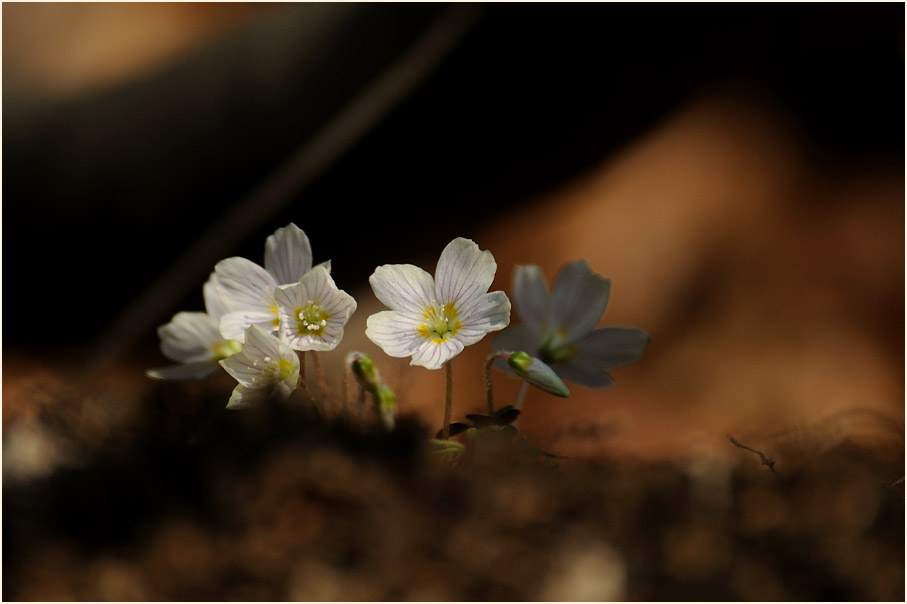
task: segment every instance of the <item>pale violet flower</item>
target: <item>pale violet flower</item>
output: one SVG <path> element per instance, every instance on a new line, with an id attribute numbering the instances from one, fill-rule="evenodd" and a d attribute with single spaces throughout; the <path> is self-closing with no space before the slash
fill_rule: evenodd
<path id="1" fill-rule="evenodd" d="M 567 264 L 558 276 L 550 293 L 538 266 L 518 266 L 514 274 L 513 291 L 514 305 L 524 324 L 512 327 L 495 338 L 493 345 L 496 350 L 521 350 L 539 358 L 553 369 L 562 379 L 593 388 L 609 386 L 613 381 L 608 372 L 619 367 L 638 361 L 642 356 L 648 343 L 648 333 L 634 327 L 609 327 L 595 328 L 608 303 L 610 290 L 610 281 L 592 272 L 585 260 Z"/>
<path id="2" fill-rule="evenodd" d="M 274 295 L 279 310 L 280 328 L 280 335 L 291 348 L 298 351 L 326 351 L 335 349 L 343 337 L 344 327 L 357 307 L 356 302 L 352 296 L 337 288 L 325 267 L 317 266 L 302 277 L 298 283 L 278 287 Z"/>
<path id="3" fill-rule="evenodd" d="M 221 366 L 239 383 L 234 390 L 226 408 L 235 409 L 256 405 L 271 398 L 285 399 L 298 387 L 300 380 L 300 365 L 296 352 L 276 337 L 254 325 L 246 329 L 244 347 L 242 351 L 220 362 Z"/>
<path id="4" fill-rule="evenodd" d="M 220 333 L 219 326 L 220 319 L 227 311 L 217 292 L 216 275 L 212 274 L 203 287 L 204 302 L 207 312 L 178 312 L 170 322 L 158 328 L 157 332 L 161 342 L 162 354 L 180 364 L 167 367 L 148 370 L 145 374 L 150 377 L 163 380 L 184 380 L 201 379 L 208 376 L 219 368 L 218 362 L 242 350 L 242 343 L 236 340 L 224 338 Z"/>
<path id="5" fill-rule="evenodd" d="M 490 251 L 482 251 L 469 239 L 457 238 L 447 245 L 438 261 L 434 278 L 424 270 L 412 265 L 384 265 L 377 268 L 369 280 L 377 298 L 391 309 L 368 316 L 366 336 L 392 357 L 412 357 L 410 364 L 437 370 L 468 346 L 481 340 L 487 333 L 505 328 L 510 320 L 510 301 L 503 291 L 488 292 L 496 271 L 496 264 Z"/>
<path id="6" fill-rule="evenodd" d="M 299 282 L 312 268 L 312 253 L 310 243 L 305 233 L 291 222 L 267 238 L 265 248 L 264 267 L 242 257 L 234 257 L 223 260 L 214 267 L 218 278 L 218 290 L 229 312 L 223 315 L 220 322 L 220 332 L 224 337 L 242 341 L 247 327 L 256 325 L 269 332 L 276 332 L 280 326 L 278 306 L 274 296 L 277 286 Z M 330 261 L 318 265 L 330 272 Z"/>

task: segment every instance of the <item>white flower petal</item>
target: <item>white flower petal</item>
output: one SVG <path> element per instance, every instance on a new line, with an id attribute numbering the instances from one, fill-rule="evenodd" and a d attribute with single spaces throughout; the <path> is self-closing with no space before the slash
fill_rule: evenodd
<path id="1" fill-rule="evenodd" d="M 355 310 L 357 305 L 353 297 L 338 288 L 324 267 L 319 266 L 314 268 L 297 283 L 278 287 L 275 296 L 280 315 L 281 332 L 290 346 L 296 350 L 312 350 L 327 351 L 336 348 L 342 337 L 344 327 Z M 301 325 L 299 312 L 314 304 L 320 313 L 324 313 L 324 323 L 321 329 L 310 330 L 307 325 Z"/>
<path id="2" fill-rule="evenodd" d="M 533 356 L 538 355 L 538 341 L 537 336 L 524 325 L 514 325 L 494 337 L 492 341 L 492 348 L 497 351 L 518 352 L 525 352 Z"/>
<path id="3" fill-rule="evenodd" d="M 549 294 L 547 286 L 540 268 L 534 265 L 520 265 L 515 268 L 514 272 L 512 296 L 515 309 L 524 323 L 537 334 L 541 332 L 543 326 L 546 322 L 549 302 Z"/>
<path id="4" fill-rule="evenodd" d="M 164 355 L 173 360 L 185 363 L 213 359 L 213 345 L 222 340 L 216 320 L 206 313 L 198 312 L 178 312 L 170 322 L 158 328 L 157 332 L 161 341 L 161 350 Z"/>
<path id="5" fill-rule="evenodd" d="M 474 241 L 463 238 L 456 238 L 443 249 L 436 268 L 435 277 L 437 299 L 443 304 L 454 302 L 458 307 L 467 305 L 487 292 L 494 278 L 496 270 L 496 263 L 490 251 L 482 251 Z"/>
<path id="6" fill-rule="evenodd" d="M 423 338 L 422 343 L 414 353 L 410 364 L 424 367 L 432 370 L 439 369 L 448 361 L 455 357 L 463 350 L 464 346 L 462 342 L 456 338 L 447 338 L 439 342 L 435 340 Z"/>
<path id="7" fill-rule="evenodd" d="M 637 328 L 617 327 L 604 327 L 593 331 L 574 344 L 578 351 L 577 356 L 582 358 L 582 362 L 601 369 L 605 371 L 609 371 L 640 360 L 644 353 L 648 343 L 649 337 L 647 333 Z"/>
<path id="8" fill-rule="evenodd" d="M 610 289 L 610 281 L 592 272 L 586 261 L 579 261 L 568 264 L 561 272 L 555 283 L 550 296 L 548 329 L 564 329 L 568 340 L 572 341 L 581 338 L 592 331 L 604 312 L 608 302 Z"/>
<path id="9" fill-rule="evenodd" d="M 220 335 L 225 339 L 233 339 L 243 342 L 245 338 L 246 331 L 250 326 L 254 325 L 270 332 L 277 330 L 278 316 L 270 310 L 265 312 L 257 311 L 244 311 L 230 312 L 222 316 L 218 325 Z"/>
<path id="10" fill-rule="evenodd" d="M 242 385 L 249 387 L 260 387 L 259 380 L 262 374 L 262 368 L 255 364 L 255 357 L 251 357 L 243 352 L 241 352 L 218 362 L 234 379 Z"/>
<path id="11" fill-rule="evenodd" d="M 325 268 L 330 275 L 332 267 L 331 260 L 327 260 L 325 261 L 320 263 L 314 266 L 319 267 L 319 266 Z"/>
<path id="12" fill-rule="evenodd" d="M 225 306 L 232 311 L 241 311 L 252 310 L 261 312 L 268 311 L 273 303 L 273 296 L 277 283 L 272 275 L 263 268 L 247 259 L 239 257 L 234 257 L 219 261 L 215 267 L 216 279 L 216 287 Z"/>
<path id="13" fill-rule="evenodd" d="M 150 369 L 145 372 L 147 376 L 154 379 L 170 381 L 183 381 L 203 379 L 219 369 L 219 364 L 213 360 L 206 360 L 180 364 L 162 368 Z"/>
<path id="14" fill-rule="evenodd" d="M 580 357 L 576 357 L 565 362 L 552 364 L 551 367 L 564 381 L 568 381 L 591 388 L 602 388 L 607 387 L 613 384 L 613 380 L 609 374 L 604 370 L 589 363 Z"/>
<path id="15" fill-rule="evenodd" d="M 267 401 L 270 397 L 272 388 L 250 388 L 240 384 L 235 387 L 227 404 L 227 409 L 235 410 L 239 410 L 259 405 Z"/>
<path id="16" fill-rule="evenodd" d="M 457 318 L 462 325 L 455 335 L 464 345 L 471 345 L 482 339 L 487 333 L 504 329 L 510 322 L 511 302 L 503 291 L 495 291 L 484 295 L 476 299 L 469 305 L 460 311 Z"/>
<path id="17" fill-rule="evenodd" d="M 413 265 L 405 264 L 379 266 L 370 277 L 369 281 L 376 296 L 379 300 L 392 310 L 402 312 L 421 317 L 427 307 L 435 302 L 435 288 L 433 278 L 424 270 Z"/>
<path id="18" fill-rule="evenodd" d="M 205 306 L 207 313 L 215 319 L 219 320 L 221 316 L 227 313 L 229 310 L 222 300 L 218 288 L 218 278 L 216 274 L 212 272 L 208 280 L 203 287 L 203 294 Z"/>
<path id="19" fill-rule="evenodd" d="M 419 318 L 393 311 L 382 311 L 367 317 L 366 336 L 390 356 L 400 358 L 410 356 L 416 352 L 421 344 L 425 342 L 426 338 L 419 334 L 419 328 L 422 323 Z"/>
<path id="20" fill-rule="evenodd" d="M 262 359 L 268 358 L 276 360 L 284 356 L 286 347 L 275 336 L 256 326 L 253 326 L 246 330 L 245 344 L 243 350 L 250 357 Z M 291 357 L 296 358 L 295 354 L 290 353 Z"/>
<path id="21" fill-rule="evenodd" d="M 266 241 L 265 250 L 264 267 L 276 280 L 277 284 L 286 284 L 298 282 L 303 276 L 312 269 L 312 252 L 310 242 L 304 231 L 291 222 L 288 226 L 276 230 Z"/>

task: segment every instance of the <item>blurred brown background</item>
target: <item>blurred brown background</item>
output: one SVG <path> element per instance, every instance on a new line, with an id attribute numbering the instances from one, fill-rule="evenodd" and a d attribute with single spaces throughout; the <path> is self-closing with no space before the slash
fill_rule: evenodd
<path id="1" fill-rule="evenodd" d="M 611 302 L 601 324 L 638 326 L 652 336 L 644 361 L 615 372 L 616 384 L 604 392 L 574 387 L 567 401 L 531 391 L 519 428 L 536 445 L 576 460 L 638 458 L 689 463 L 702 455 L 720 465 L 752 460 L 726 442 L 725 433 L 770 452 L 782 467 L 847 441 L 861 443 L 903 470 L 904 398 L 904 7 L 896 4 L 658 6 L 635 5 L 251 4 L 7 4 L 3 6 L 4 312 L 3 388 L 4 479 L 43 477 L 80 451 L 80 439 L 116 442 L 139 430 L 143 398 L 161 393 L 141 372 L 164 363 L 153 330 L 178 310 L 201 309 L 201 285 L 216 260 L 238 254 L 261 263 L 265 236 L 292 220 L 309 234 L 317 262 L 331 258 L 336 282 L 360 301 L 340 351 L 323 357 L 332 386 L 339 389 L 339 360 L 350 349 L 372 354 L 400 398 L 400 412 L 434 427 L 441 422 L 444 372 L 429 372 L 386 357 L 362 335 L 367 315 L 380 309 L 365 280 L 377 264 L 411 262 L 432 270 L 441 249 L 454 235 L 472 237 L 499 262 L 495 288 L 508 291 L 514 264 L 539 263 L 550 282 L 565 263 L 582 258 L 612 282 Z M 483 408 L 480 372 L 489 341 L 482 341 L 455 361 L 455 420 Z M 388 102 L 372 86 L 403 64 L 416 76 Z M 40 421 L 66 391 L 70 407 L 61 435 Z M 502 374 L 495 375 L 498 402 L 512 401 L 518 385 Z M 217 379 L 187 392 L 229 393 L 230 380 Z M 326 134 L 343 142 L 332 153 L 317 145 Z M 436 53 L 431 61 L 412 61 L 413 48 Z M 251 220 L 224 221 L 243 207 Z M 289 163 L 300 149 L 310 151 L 302 164 Z"/>

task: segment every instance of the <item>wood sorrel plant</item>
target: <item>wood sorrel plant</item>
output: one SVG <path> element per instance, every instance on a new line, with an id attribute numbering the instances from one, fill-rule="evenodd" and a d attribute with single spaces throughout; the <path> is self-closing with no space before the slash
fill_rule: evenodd
<path id="1" fill-rule="evenodd" d="M 171 322 L 159 328 L 162 353 L 183 365 L 146 371 L 149 377 L 160 379 L 198 379 L 207 376 L 220 365 L 239 382 L 226 406 L 230 408 L 246 407 L 272 397 L 285 399 L 300 385 L 305 351 L 311 351 L 322 393 L 326 390 L 316 351 L 334 350 L 341 341 L 344 327 L 357 306 L 352 296 L 337 288 L 330 274 L 330 261 L 312 267 L 312 254 L 308 237 L 293 223 L 279 229 L 266 239 L 264 268 L 244 258 L 234 257 L 219 262 L 204 288 L 207 313 L 177 313 Z"/>
<path id="2" fill-rule="evenodd" d="M 522 325 L 513 326 L 495 338 L 492 345 L 497 350 L 522 350 L 540 359 L 564 380 L 593 388 L 607 387 L 614 381 L 608 372 L 619 367 L 638 361 L 642 356 L 648 343 L 648 333 L 634 327 L 595 327 L 607 307 L 610 293 L 610 281 L 592 272 L 586 261 L 577 261 L 566 265 L 559 274 L 550 293 L 539 266 L 517 266 L 514 274 L 512 291 L 517 312 L 523 321 Z"/>
<path id="3" fill-rule="evenodd" d="M 411 365 L 419 365 L 431 370 L 445 367 L 447 382 L 442 440 L 447 440 L 452 402 L 452 359 L 467 346 L 478 343 L 487 333 L 505 328 L 509 324 L 511 303 L 503 291 L 488 292 L 496 271 L 496 264 L 490 252 L 480 250 L 474 241 L 456 237 L 441 253 L 434 277 L 419 267 L 407 264 L 378 266 L 369 280 L 376 297 L 390 309 L 371 315 L 367 321 L 366 336 L 392 357 L 411 357 Z"/>
<path id="4" fill-rule="evenodd" d="M 168 380 L 201 379 L 221 366 L 238 382 L 226 407 L 233 409 L 258 404 L 269 398 L 285 399 L 305 382 L 305 352 L 311 351 L 323 399 L 327 392 L 317 352 L 335 350 L 357 305 L 353 297 L 338 288 L 330 275 L 330 261 L 313 266 L 311 248 L 306 234 L 292 223 L 266 238 L 264 267 L 238 256 L 218 262 L 203 289 L 206 312 L 180 312 L 158 330 L 164 355 L 180 364 L 146 372 L 151 378 Z M 570 396 L 564 379 L 595 388 L 611 384 L 609 370 L 640 359 L 649 338 L 641 329 L 622 327 L 594 328 L 607 304 L 611 285 L 581 261 L 566 265 L 550 293 L 537 266 L 517 266 L 512 294 L 523 323 L 499 335 L 485 365 L 487 415 L 472 414 L 473 425 L 456 424 L 455 428 L 513 427 L 526 386 L 531 385 L 558 397 Z M 377 298 L 390 309 L 368 316 L 365 335 L 391 357 L 411 357 L 410 364 L 434 370 L 444 367 L 447 378 L 443 424 L 434 445 L 443 451 L 455 452 L 462 444 L 451 442 L 452 360 L 467 346 L 475 344 L 491 332 L 505 329 L 510 323 L 511 301 L 503 291 L 488 292 L 498 267 L 492 255 L 467 238 L 456 238 L 442 250 L 434 275 L 410 264 L 380 265 L 368 279 Z M 385 430 L 393 430 L 397 399 L 369 357 L 357 352 L 348 354 L 345 364 L 360 385 L 360 397 L 371 394 L 377 419 Z M 506 367 L 525 382 L 515 406 L 494 409 L 491 366 L 506 361 Z"/>

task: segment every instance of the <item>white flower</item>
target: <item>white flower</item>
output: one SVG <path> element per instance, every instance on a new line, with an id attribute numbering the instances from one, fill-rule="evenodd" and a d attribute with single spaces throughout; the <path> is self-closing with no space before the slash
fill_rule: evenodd
<path id="1" fill-rule="evenodd" d="M 378 299 L 391 309 L 369 316 L 365 335 L 392 357 L 412 357 L 411 364 L 437 370 L 468 346 L 480 341 L 487 333 L 505 328 L 510 320 L 510 301 L 502 291 L 487 293 L 495 275 L 496 264 L 490 251 L 482 251 L 470 239 L 456 238 L 444 249 L 437 264 L 435 278 L 422 269 L 412 265 L 384 265 L 376 268 L 369 281 Z"/>
<path id="2" fill-rule="evenodd" d="M 178 312 L 170 322 L 158 328 L 157 332 L 160 338 L 162 354 L 180 364 L 168 367 L 149 370 L 145 373 L 150 377 L 163 380 L 181 380 L 202 379 L 218 369 L 218 361 L 239 352 L 243 347 L 240 341 L 223 338 L 219 330 L 220 319 L 227 311 L 218 295 L 216 285 L 217 277 L 213 273 L 203 287 L 203 296 L 207 312 Z"/>
<path id="3" fill-rule="evenodd" d="M 562 379 L 590 387 L 602 387 L 610 385 L 613 380 L 607 372 L 638 360 L 642 357 L 648 342 L 648 335 L 640 329 L 629 327 L 609 327 L 594 329 L 609 301 L 610 281 L 592 272 L 585 260 L 569 264 L 561 271 L 550 294 L 540 269 L 536 266 L 518 266 L 514 272 L 513 297 L 517 312 L 523 320 L 523 324 L 512 327 L 494 339 L 493 345 L 496 350 L 523 350 L 547 363 Z"/>
<path id="4" fill-rule="evenodd" d="M 300 351 L 314 350 L 319 351 L 334 350 L 342 339 L 344 327 L 358 305 L 351 295 L 337 288 L 333 280 L 324 267 L 318 265 L 301 278 L 298 283 L 278 287 L 274 297 L 279 309 L 280 333 L 292 349 Z"/>
<path id="5" fill-rule="evenodd" d="M 232 394 L 227 407 L 233 409 L 246 407 L 263 402 L 272 397 L 285 399 L 298 387 L 300 379 L 299 371 L 300 367 L 297 353 L 276 337 L 254 325 L 246 329 L 245 344 L 243 351 L 219 362 L 224 369 L 239 382 Z"/>
<path id="6" fill-rule="evenodd" d="M 278 230 L 266 239 L 264 268 L 246 258 L 234 257 L 223 260 L 214 267 L 219 280 L 218 286 L 221 297 L 229 311 L 221 318 L 220 331 L 224 337 L 243 341 L 245 330 L 251 325 L 256 325 L 271 333 L 279 329 L 279 315 L 274 293 L 279 285 L 298 283 L 312 268 L 312 253 L 309 240 L 303 231 L 292 223 Z M 320 264 L 330 273 L 330 261 Z"/>

